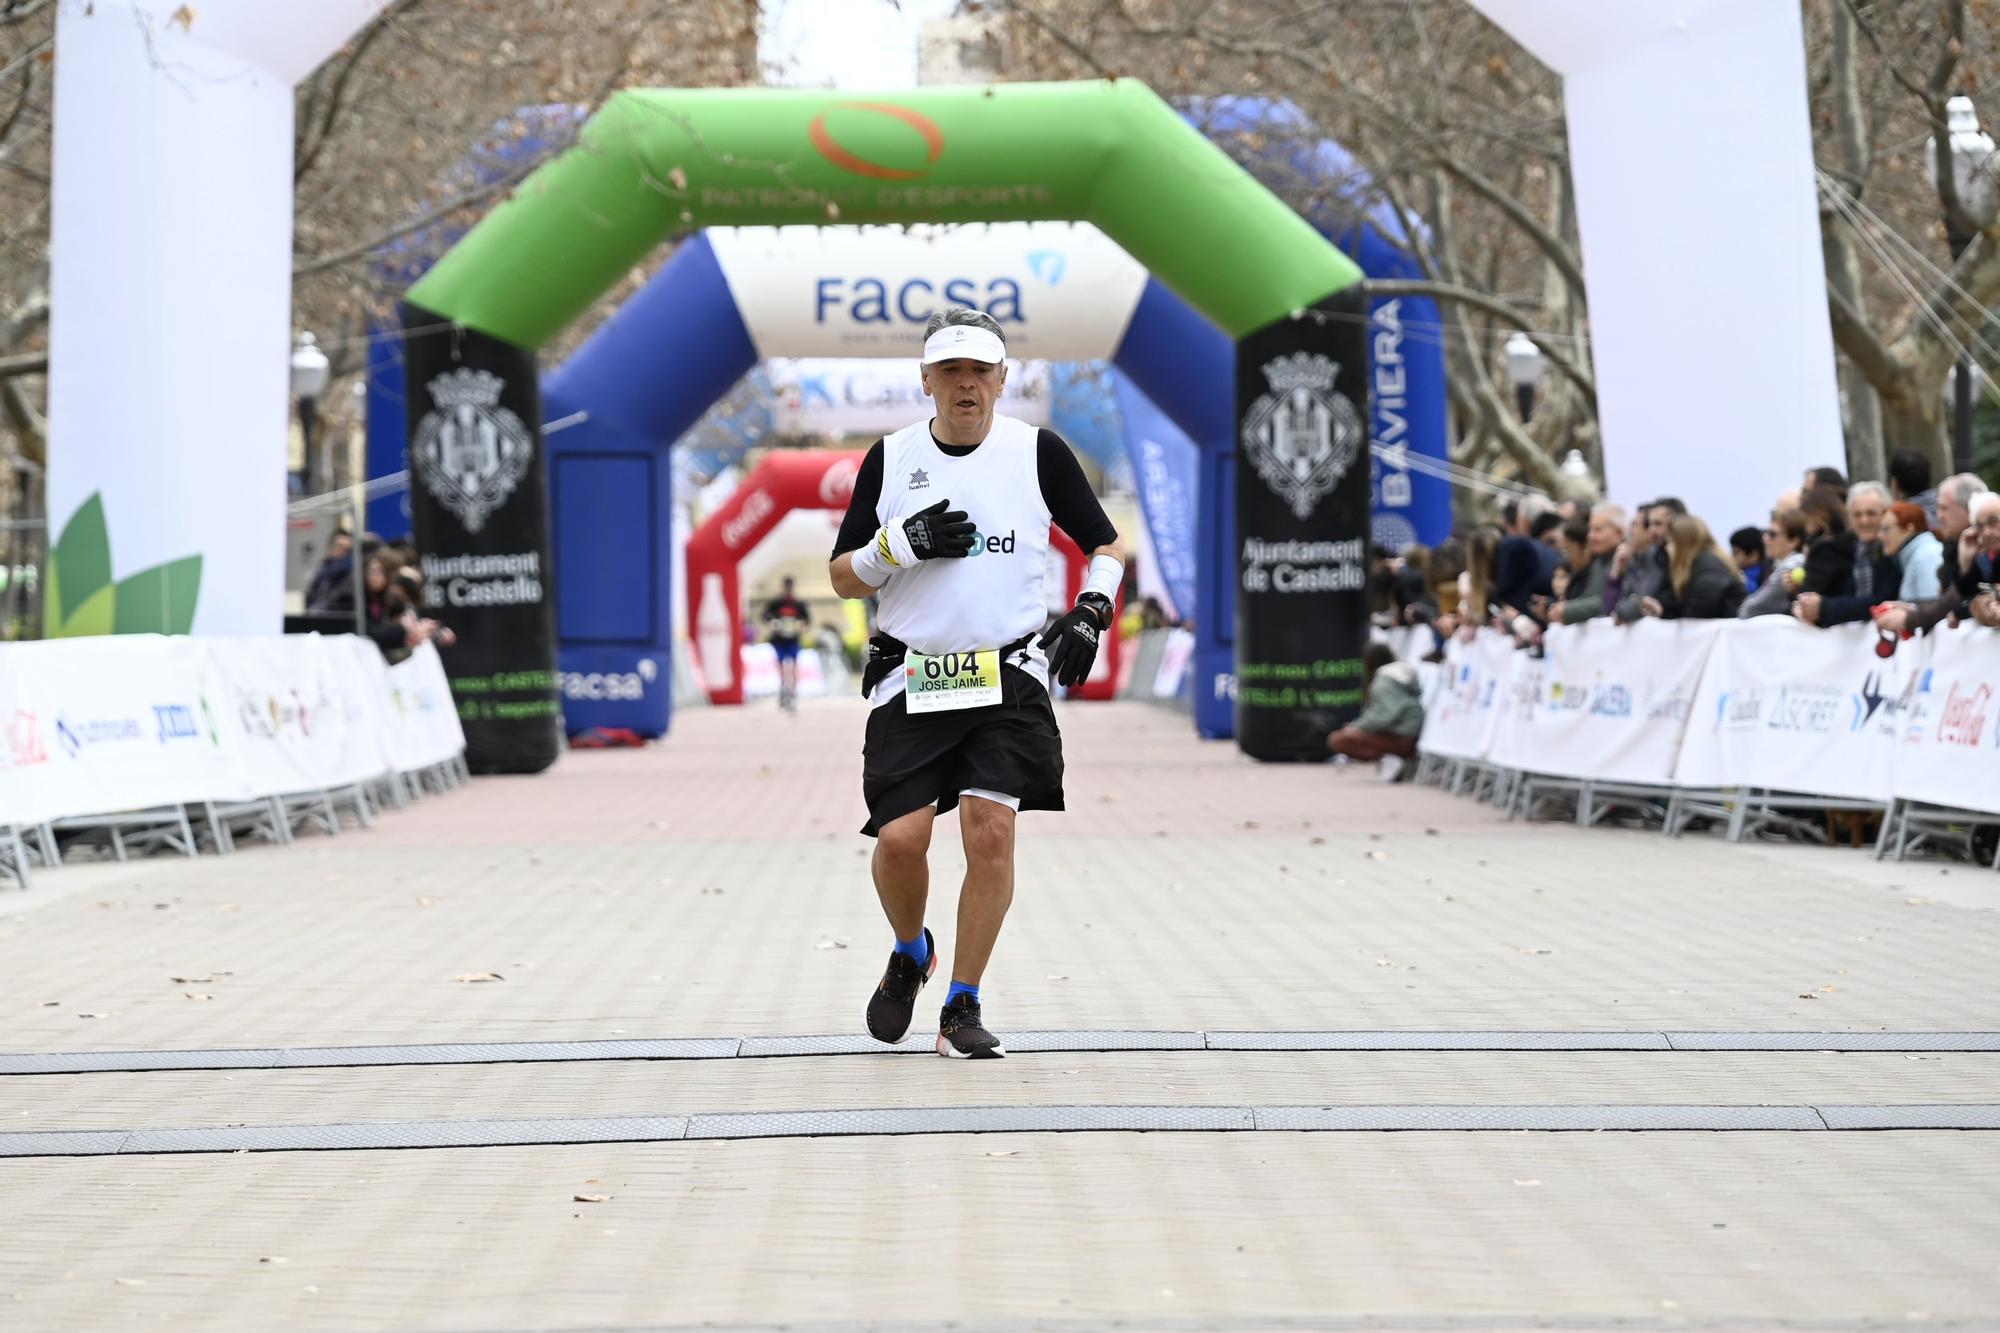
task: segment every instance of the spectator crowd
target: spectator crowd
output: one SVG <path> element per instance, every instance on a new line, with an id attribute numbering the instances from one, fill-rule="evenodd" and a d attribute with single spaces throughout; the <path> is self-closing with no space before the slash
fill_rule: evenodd
<path id="1" fill-rule="evenodd" d="M 1817 627 L 1872 621 L 1883 634 L 1906 636 L 1960 620 L 2000 629 L 2000 497 L 1973 473 L 1958 474 L 1933 487 L 1927 457 L 1907 448 L 1894 455 L 1888 483 L 1853 483 L 1831 466 L 1809 470 L 1798 487 L 1775 498 L 1766 526 L 1737 528 L 1723 545 L 1705 521 L 1672 496 L 1648 502 L 1629 513 L 1611 502 L 1584 508 L 1532 495 L 1506 502 L 1499 525 L 1482 525 L 1429 551 L 1416 546 L 1378 562 L 1375 583 L 1377 624 L 1431 626 L 1439 648 L 1447 636 L 1487 624 L 1534 646 L 1547 626 L 1606 619 L 1629 624 L 1645 617 L 1711 619 L 1787 615 Z"/>
<path id="2" fill-rule="evenodd" d="M 409 542 L 385 542 L 372 534 L 364 534 L 358 563 L 351 534 L 343 530 L 330 537 L 325 555 L 309 581 L 305 593 L 305 608 L 311 615 L 341 617 L 357 623 L 358 628 L 374 641 L 390 663 L 400 661 L 426 641 L 446 648 L 457 642 L 453 630 L 420 613 L 424 602 L 421 568 L 416 548 Z M 361 582 L 357 589 L 357 563 Z"/>

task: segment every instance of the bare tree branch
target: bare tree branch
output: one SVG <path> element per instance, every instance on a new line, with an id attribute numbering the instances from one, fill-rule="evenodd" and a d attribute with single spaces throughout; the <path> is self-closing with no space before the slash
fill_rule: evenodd
<path id="1" fill-rule="evenodd" d="M 1865 317 L 1834 282 L 1828 284 L 1829 311 L 1833 335 L 1838 346 L 1878 390 L 1886 392 L 1895 389 L 1904 370 L 1870 328 Z"/>
<path id="2" fill-rule="evenodd" d="M 408 13 L 421 5 L 425 0 L 408 0 L 405 4 L 389 7 L 371 22 L 346 58 L 325 97 L 324 108 L 318 118 L 318 130 L 310 146 L 295 154 L 294 185 L 305 178 L 319 159 L 345 106 L 351 79 L 372 46 L 388 27 L 392 17 Z M 318 82 L 315 78 L 313 96 L 318 99 Z M 303 141 L 305 118 L 302 117 L 300 133 Z"/>

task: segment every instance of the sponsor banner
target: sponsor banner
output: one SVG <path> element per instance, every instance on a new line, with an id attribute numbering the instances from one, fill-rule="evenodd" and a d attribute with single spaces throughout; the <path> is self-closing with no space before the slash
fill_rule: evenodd
<path id="1" fill-rule="evenodd" d="M 1886 725 L 1894 731 L 1893 790 L 1896 797 L 1965 809 L 2000 812 L 2000 683 L 2000 634 L 1984 628 L 1964 626 L 1901 644 L 1896 657 L 1912 659 Z M 1877 711 L 1892 708 L 1886 700 Z"/>
<path id="2" fill-rule="evenodd" d="M 1482 632 L 1469 642 L 1457 634 L 1445 642 L 1443 663 L 1433 693 L 1427 696 L 1427 709 L 1419 749 L 1450 758 L 1480 760 L 1486 758 L 1497 725 L 1503 696 L 1512 688 L 1517 664 L 1530 659 L 1514 651 L 1511 640 L 1498 634 Z"/>
<path id="3" fill-rule="evenodd" d="M 783 434 L 886 435 L 933 414 L 934 406 L 923 387 L 913 352 L 910 357 L 896 360 L 791 359 L 766 363 L 774 391 L 773 428 Z M 1050 423 L 1051 381 L 1047 363 L 1009 361 L 1006 383 L 995 410 L 1040 427 Z"/>
<path id="4" fill-rule="evenodd" d="M 1884 660 L 1873 651 L 1878 636 L 1867 624 L 1814 629 L 1787 618 L 1765 617 L 1737 623 L 1718 639 L 1693 707 L 1674 780 L 1685 786 L 1746 786 L 1887 802 L 1892 792 L 1892 764 L 1901 723 L 1906 676 L 1920 654 L 1906 650 Z"/>
<path id="5" fill-rule="evenodd" d="M 0 823 L 17 824 L 208 800 L 239 800 L 350 785 L 390 770 L 425 767 L 457 756 L 464 744 L 441 662 L 429 644 L 392 669 L 366 638 L 305 636 L 259 638 L 116 636 L 18 643 L 0 648 L 0 713 L 7 730 L 0 761 Z"/>
<path id="6" fill-rule="evenodd" d="M 1545 637 L 1542 658 L 1520 653 L 1510 686 L 1500 695 L 1499 714 L 1487 758 L 1503 766 L 1537 773 L 1611 781 L 1665 784 L 1672 779 L 1683 733 L 1720 627 L 1717 622 L 1648 620 L 1624 628 L 1605 621 L 1552 628 Z"/>
<path id="7" fill-rule="evenodd" d="M 452 324 L 419 307 L 406 306 L 410 497 L 424 585 L 424 613 L 452 627 L 458 636 L 450 672 L 466 735 L 466 760 L 474 772 L 535 772 L 551 764 L 561 749 L 547 482 L 534 354 L 475 330 Z"/>
<path id="8" fill-rule="evenodd" d="M 991 315 L 1005 332 L 1009 355 L 1050 360 L 1089 360 L 1110 357 L 1122 337 L 1146 281 L 1146 270 L 1089 223 L 1013 222 L 987 225 L 888 227 L 714 227 L 706 235 L 760 356 L 917 358 L 925 322 L 932 314 L 955 305 L 977 308 Z"/>
<path id="9" fill-rule="evenodd" d="M 22 823 L 232 795 L 241 786 L 219 704 L 204 688 L 205 647 L 195 639 L 152 636 L 79 639 L 10 644 L 0 658 L 0 671 L 11 694 L 8 765 L 0 789 L 5 822 Z"/>
<path id="10" fill-rule="evenodd" d="M 1367 352 L 1358 298 L 1350 293 L 1246 335 L 1237 345 L 1236 560 L 1236 739 L 1243 752 L 1264 760 L 1324 760 L 1326 735 L 1357 716 L 1361 701 L 1361 653 L 1369 634 L 1367 599 L 1369 492 Z"/>
<path id="11" fill-rule="evenodd" d="M 1122 371 L 1110 372 L 1124 425 L 1130 465 L 1152 552 L 1172 610 L 1182 619 L 1195 619 L 1201 612 L 1196 600 L 1198 571 L 1197 546 L 1200 459 L 1197 447 Z"/>

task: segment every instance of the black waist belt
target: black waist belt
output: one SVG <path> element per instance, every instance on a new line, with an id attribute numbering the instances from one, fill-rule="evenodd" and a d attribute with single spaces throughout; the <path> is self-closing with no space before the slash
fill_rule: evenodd
<path id="1" fill-rule="evenodd" d="M 865 698 L 871 698 L 876 688 L 890 673 L 903 665 L 909 652 L 908 644 L 884 633 L 877 633 L 870 638 L 868 656 L 862 675 L 862 693 Z M 1036 637 L 1033 632 L 999 648 L 1002 661 L 1024 648 Z"/>

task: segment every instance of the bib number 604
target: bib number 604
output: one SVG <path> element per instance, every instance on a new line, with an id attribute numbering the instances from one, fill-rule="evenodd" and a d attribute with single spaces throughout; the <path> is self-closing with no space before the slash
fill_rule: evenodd
<path id="1" fill-rule="evenodd" d="M 923 668 L 927 679 L 936 680 L 968 674 L 976 670 L 976 656 L 972 654 L 947 653 L 941 656 L 929 656 L 924 659 Z"/>

